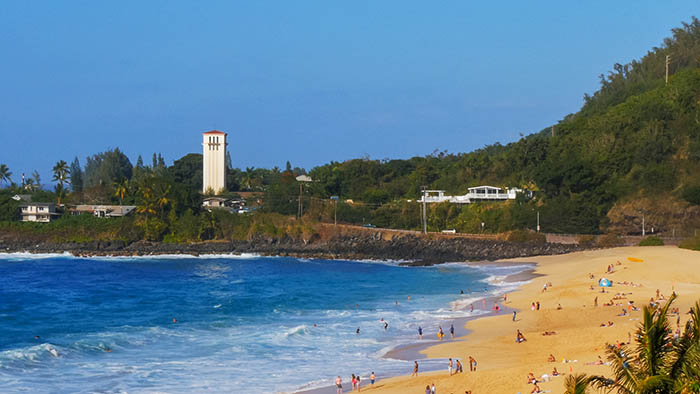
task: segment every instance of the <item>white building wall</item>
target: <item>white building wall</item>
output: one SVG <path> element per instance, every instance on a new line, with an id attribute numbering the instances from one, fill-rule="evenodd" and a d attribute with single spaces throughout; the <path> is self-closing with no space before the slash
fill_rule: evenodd
<path id="1" fill-rule="evenodd" d="M 226 190 L 225 178 L 226 172 L 225 162 L 226 154 L 226 140 L 227 134 L 220 132 L 207 132 L 203 134 L 203 185 L 202 192 L 205 193 L 209 190 L 213 190 L 217 194 Z"/>

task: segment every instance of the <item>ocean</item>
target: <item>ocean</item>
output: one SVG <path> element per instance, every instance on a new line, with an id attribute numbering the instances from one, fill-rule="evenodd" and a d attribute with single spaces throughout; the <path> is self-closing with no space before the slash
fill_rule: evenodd
<path id="1" fill-rule="evenodd" d="M 284 393 L 331 385 L 337 374 L 348 383 L 351 372 L 365 377 L 374 371 L 378 378 L 412 372 L 413 361 L 383 358 L 390 349 L 417 342 L 417 326 L 424 329 L 424 342 L 435 340 L 439 324 L 446 331 L 455 320 L 490 312 L 491 304 L 482 308 L 481 299 L 512 290 L 521 284 L 503 282 L 505 276 L 530 268 L 526 266 L 448 264 L 430 267 L 401 267 L 395 262 L 373 262 L 313 260 L 282 257 L 235 256 L 210 256 L 108 257 L 78 258 L 67 255 L 0 254 L 0 392 L 46 393 L 172 393 L 219 392 Z M 421 370 L 444 368 L 445 362 L 423 360 Z"/>

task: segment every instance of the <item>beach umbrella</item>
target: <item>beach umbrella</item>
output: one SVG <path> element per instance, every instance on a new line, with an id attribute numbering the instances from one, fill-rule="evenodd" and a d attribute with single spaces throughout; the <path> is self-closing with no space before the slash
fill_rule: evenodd
<path id="1" fill-rule="evenodd" d="M 599 286 L 604 287 L 611 287 L 613 282 L 606 278 L 601 278 L 599 281 Z"/>

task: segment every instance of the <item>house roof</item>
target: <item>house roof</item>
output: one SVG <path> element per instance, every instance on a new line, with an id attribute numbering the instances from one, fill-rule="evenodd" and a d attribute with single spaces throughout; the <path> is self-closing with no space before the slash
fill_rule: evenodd
<path id="1" fill-rule="evenodd" d="M 470 189 L 468 190 L 475 189 L 483 188 L 490 189 L 501 189 L 503 188 L 491 186 L 485 185 L 482 186 L 471 187 L 467 189 Z"/>
<path id="2" fill-rule="evenodd" d="M 53 206 L 56 204 L 52 203 L 36 202 L 31 202 L 29 203 L 21 204 L 20 207 L 39 206 Z"/>
<path id="3" fill-rule="evenodd" d="M 227 135 L 227 133 L 217 130 L 212 130 L 210 131 L 202 133 L 205 134 L 212 134 L 223 135 Z"/>

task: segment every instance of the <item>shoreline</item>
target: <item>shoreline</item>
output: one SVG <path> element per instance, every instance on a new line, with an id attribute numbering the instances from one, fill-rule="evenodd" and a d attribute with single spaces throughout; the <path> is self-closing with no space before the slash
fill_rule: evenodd
<path id="1" fill-rule="evenodd" d="M 455 325 L 455 339 L 442 341 L 432 339 L 428 340 L 421 340 L 415 339 L 410 343 L 399 345 L 386 352 L 381 358 L 388 358 L 406 361 L 421 360 L 429 358 L 425 351 L 435 346 L 451 344 L 468 341 L 471 331 L 465 327 L 471 321 L 501 315 L 508 315 L 514 310 L 502 303 L 503 295 L 518 290 L 529 281 L 542 275 L 536 273 L 536 263 L 493 261 L 495 262 L 475 262 L 457 263 L 472 267 L 479 266 L 515 266 L 527 264 L 534 266 L 518 272 L 507 275 L 501 282 L 508 283 L 524 282 L 518 288 L 477 299 L 475 303 L 483 300 L 487 308 L 476 307 L 474 311 L 483 309 L 486 313 L 468 317 L 456 318 L 450 321 Z M 330 385 L 313 388 L 290 391 L 294 394 L 322 394 L 335 393 L 335 386 Z M 496 302 L 500 303 L 501 309 L 497 314 L 487 307 Z M 393 375 L 385 376 L 377 375 L 377 381 L 401 377 L 405 375 Z M 444 368 L 432 370 L 422 370 L 423 375 L 443 371 Z M 371 388 L 366 382 L 370 379 L 366 378 L 363 390 Z M 344 387 L 351 387 L 351 383 L 344 380 Z M 343 389 L 348 392 L 352 390 Z"/>
<path id="2" fill-rule="evenodd" d="M 541 389 L 554 394 L 564 394 L 563 376 L 552 376 L 553 368 L 558 368 L 559 374 L 581 373 L 611 375 L 610 367 L 594 363 L 598 356 L 606 357 L 605 344 L 628 340 L 639 322 L 641 311 L 632 311 L 621 317 L 620 312 L 629 299 L 641 308 L 657 290 L 668 296 L 673 290 L 680 295 L 674 306 L 683 311 L 688 309 L 700 296 L 700 253 L 671 246 L 654 247 L 626 247 L 580 252 L 562 256 L 542 256 L 537 258 L 535 273 L 540 275 L 508 295 L 509 307 L 519 310 L 516 322 L 512 322 L 510 316 L 487 316 L 467 322 L 466 328 L 470 331 L 467 341 L 438 344 L 420 352 L 429 359 L 462 358 L 466 355 L 473 355 L 478 361 L 480 370 L 448 376 L 445 370 L 416 377 L 405 375 L 381 379 L 373 388 L 365 388 L 373 393 L 392 394 L 421 391 L 427 384 L 435 384 L 439 392 L 461 393 L 468 389 L 478 393 L 530 392 L 533 386 L 526 383 L 528 373 L 533 372 L 538 378 L 542 375 Z M 602 277 L 609 277 L 615 285 L 606 293 L 600 293 L 596 280 Z M 514 342 L 516 330 L 522 330 L 528 341 L 521 343 Z M 676 318 L 683 327 L 688 317 L 683 313 L 672 316 L 674 328 Z M 622 301 L 613 301 L 613 307 L 603 305 L 617 293 L 622 294 Z M 541 302 L 541 310 L 531 311 L 530 304 L 535 301 Z M 606 272 L 607 265 L 615 265 L 614 273 Z M 526 259 L 511 259 L 510 263 L 525 263 Z M 601 327 L 601 322 L 614 322 L 613 326 Z M 545 283 L 553 283 L 546 292 L 542 290 Z M 555 363 L 547 361 L 548 355 L 555 355 Z M 643 262 L 628 261 L 628 257 L 640 258 Z M 593 306 L 593 299 L 599 297 L 599 306 Z M 554 332 L 554 335 L 542 335 L 545 331 Z"/>
<path id="3" fill-rule="evenodd" d="M 456 238 L 397 233 L 387 230 L 356 230 L 338 229 L 306 239 L 261 237 L 245 240 L 210 241 L 180 244 L 140 241 L 129 243 L 120 240 L 84 242 L 51 242 L 45 239 L 18 239 L 16 234 L 0 233 L 0 253 L 67 253 L 77 256 L 123 256 L 188 255 L 197 256 L 215 254 L 241 254 L 252 253 L 262 256 L 357 260 L 386 260 L 401 261 L 407 266 L 426 266 L 450 262 L 481 261 L 498 261 L 506 259 L 569 253 L 585 249 L 579 245 L 552 243 L 522 243 L 491 239 L 460 237 Z"/>

